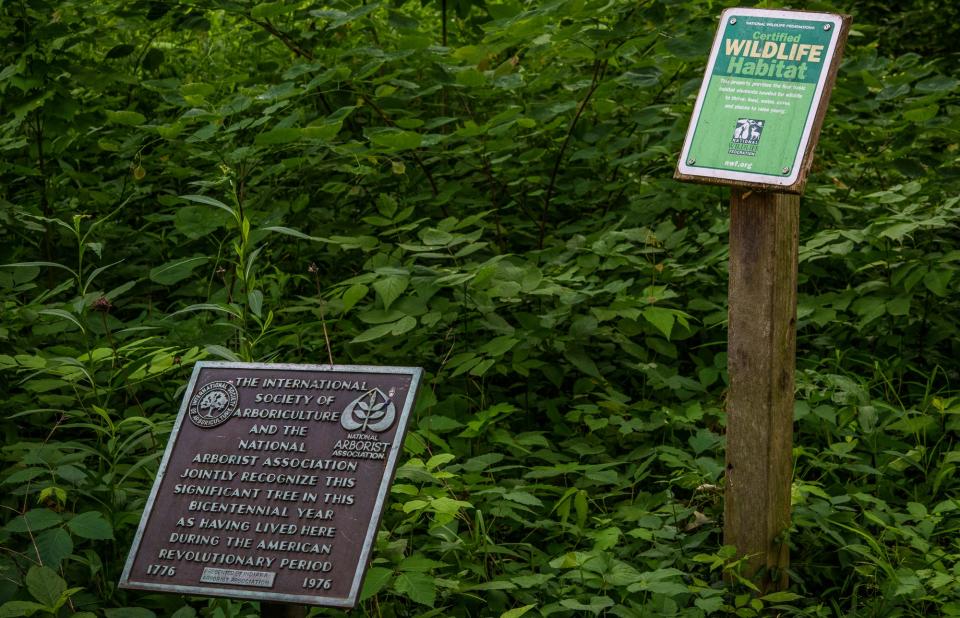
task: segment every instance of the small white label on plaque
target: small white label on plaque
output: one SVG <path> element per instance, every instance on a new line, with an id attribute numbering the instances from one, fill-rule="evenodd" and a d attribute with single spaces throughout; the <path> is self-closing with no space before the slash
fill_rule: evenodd
<path id="1" fill-rule="evenodd" d="M 208 567 L 203 570 L 200 580 L 203 583 L 226 584 L 272 588 L 276 574 L 272 572 L 250 571 L 244 570 L 224 569 Z"/>

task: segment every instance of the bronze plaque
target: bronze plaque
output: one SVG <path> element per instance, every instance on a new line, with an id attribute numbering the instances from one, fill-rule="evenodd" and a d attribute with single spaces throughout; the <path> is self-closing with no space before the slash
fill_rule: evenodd
<path id="1" fill-rule="evenodd" d="M 355 607 L 421 375 L 421 368 L 396 367 L 197 362 L 119 583 L 125 588 L 342 607 Z"/>

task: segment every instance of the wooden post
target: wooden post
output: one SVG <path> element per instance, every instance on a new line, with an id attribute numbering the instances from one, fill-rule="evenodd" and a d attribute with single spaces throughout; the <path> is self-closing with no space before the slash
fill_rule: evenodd
<path id="1" fill-rule="evenodd" d="M 787 586 L 788 544 L 785 534 L 791 524 L 792 430 L 794 404 L 799 204 L 799 195 L 734 188 L 731 195 L 728 362 L 730 385 L 727 402 L 725 507 L 724 544 L 737 546 L 738 555 L 747 557 L 747 577 L 758 577 L 762 590 L 769 591 Z"/>
<path id="2" fill-rule="evenodd" d="M 305 618 L 307 613 L 307 608 L 304 606 L 285 603 L 261 602 L 261 618 Z"/>

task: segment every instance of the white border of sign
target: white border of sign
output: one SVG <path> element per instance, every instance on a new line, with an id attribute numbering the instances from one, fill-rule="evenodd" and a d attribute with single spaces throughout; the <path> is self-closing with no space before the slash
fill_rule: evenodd
<path id="1" fill-rule="evenodd" d="M 741 8 L 731 8 L 723 11 L 693 113 L 687 131 L 677 169 L 681 174 L 706 178 L 723 179 L 787 187 L 796 184 L 800 177 L 803 160 L 811 135 L 812 126 L 822 102 L 825 83 L 828 77 L 830 64 L 833 60 L 843 19 L 840 15 L 827 13 Z M 688 165 L 692 139 L 700 119 L 704 100 L 710 81 L 713 77 L 713 71 L 730 17 L 734 15 L 739 16 L 751 16 L 805 21 L 826 21 L 831 23 L 834 33 L 824 58 L 824 63 L 804 126 L 803 134 L 789 175 L 783 176 L 707 168 Z"/>
<path id="2" fill-rule="evenodd" d="M 198 361 L 194 367 L 177 417 L 120 579 L 120 587 L 124 588 L 206 596 L 213 596 L 350 608 L 355 607 L 358 599 L 389 488 L 392 483 L 395 468 L 405 435 L 409 417 L 419 386 L 423 368 L 414 367 L 251 363 L 216 361 Z M 318 371 L 352 373 L 397 374 L 410 375 L 411 381 L 398 421 L 397 431 L 389 453 L 368 529 L 364 539 L 349 595 L 343 598 L 308 595 L 273 593 L 267 590 L 244 590 L 134 581 L 130 582 L 130 575 L 149 518 L 156 503 L 156 498 L 181 427 L 186 419 L 190 396 L 193 392 L 200 372 L 204 368 L 264 369 L 282 371 Z"/>

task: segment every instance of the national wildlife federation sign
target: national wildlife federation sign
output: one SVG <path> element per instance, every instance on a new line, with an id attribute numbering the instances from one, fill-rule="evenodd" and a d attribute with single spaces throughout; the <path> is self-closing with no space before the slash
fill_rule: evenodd
<path id="1" fill-rule="evenodd" d="M 679 161 L 676 177 L 681 180 L 762 188 L 799 193 L 805 181 L 848 29 L 849 18 L 836 14 L 775 10 L 732 8 L 723 13 Z"/>

